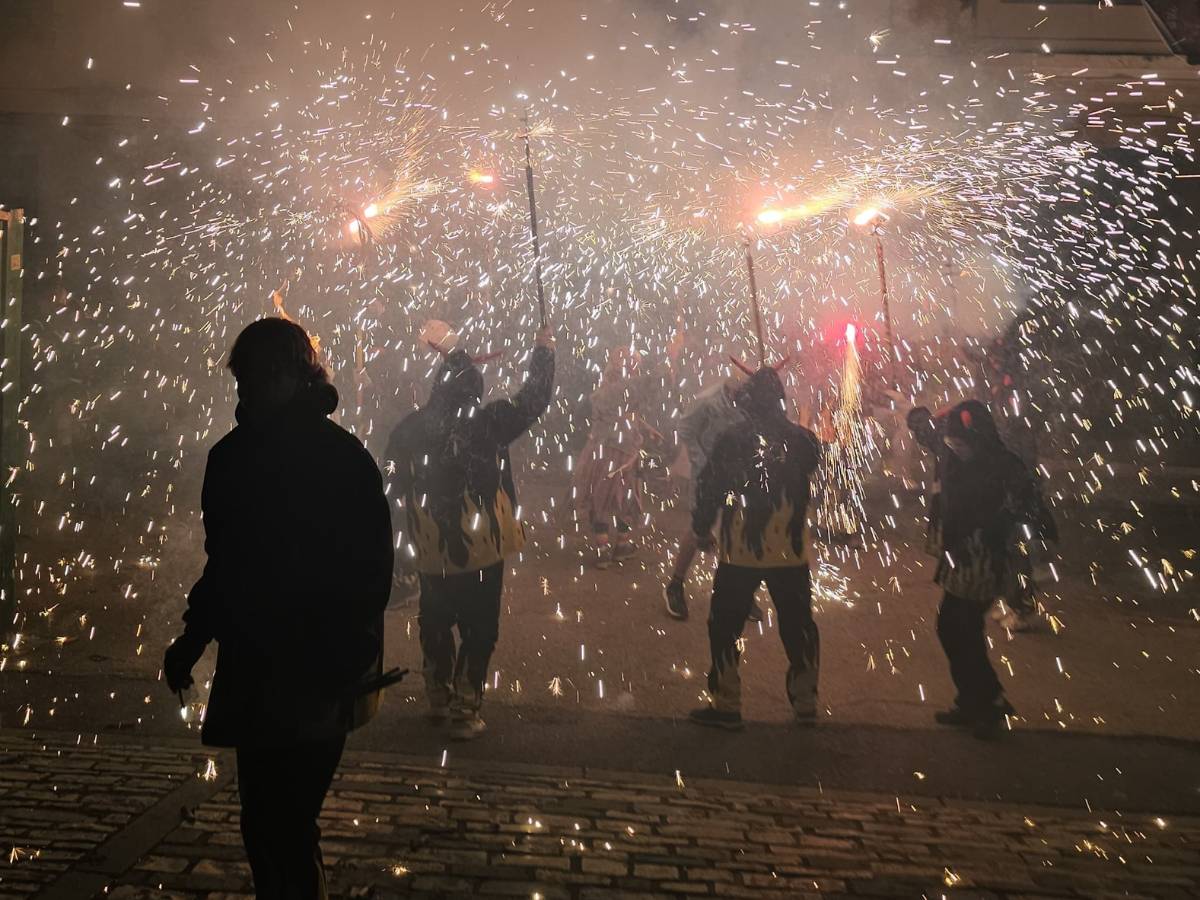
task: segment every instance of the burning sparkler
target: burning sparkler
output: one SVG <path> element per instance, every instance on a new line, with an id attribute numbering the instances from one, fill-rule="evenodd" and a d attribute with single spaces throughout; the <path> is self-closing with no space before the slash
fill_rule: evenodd
<path id="1" fill-rule="evenodd" d="M 72 289 L 27 330 L 36 389 L 20 401 L 29 424 L 29 464 L 8 474 L 21 482 L 22 514 L 76 542 L 60 563 L 22 566 L 22 607 L 29 618 L 51 598 L 72 600 L 93 571 L 128 572 L 142 556 L 165 560 L 155 577 L 173 577 L 163 545 L 185 508 L 170 473 L 197 466 L 234 408 L 221 361 L 228 338 L 249 317 L 271 311 L 319 325 L 340 384 L 369 368 L 379 384 L 377 406 L 365 392 L 362 432 L 396 418 L 399 400 L 411 401 L 432 354 L 414 354 L 423 321 L 444 318 L 503 347 L 531 322 L 527 269 L 502 250 L 532 239 L 539 317 L 546 318 L 543 278 L 555 285 L 555 314 L 585 375 L 617 344 L 649 355 L 666 346 L 681 314 L 690 334 L 676 387 L 664 387 L 646 414 L 667 421 L 745 338 L 747 279 L 760 365 L 768 331 L 815 355 L 825 344 L 815 336 L 837 323 L 839 337 L 827 375 L 811 379 L 826 407 L 832 453 L 820 477 L 833 501 L 817 517 L 880 544 L 903 546 L 903 533 L 862 502 L 878 432 L 862 408 L 862 347 L 880 291 L 889 381 L 897 386 L 901 356 L 917 391 L 933 406 L 988 387 L 960 361 L 959 344 L 1009 329 L 1014 368 L 1030 372 L 1009 423 L 1039 432 L 1054 482 L 1056 499 L 1092 504 L 1111 491 L 1121 453 L 1136 454 L 1145 474 L 1197 434 L 1196 298 L 1182 181 L 1195 166 L 1195 125 L 1167 106 L 1182 99 L 1147 83 L 1100 85 L 1077 77 L 1033 78 L 1012 61 L 980 59 L 925 80 L 914 67 L 884 65 L 872 49 L 902 43 L 864 10 L 852 43 L 869 67 L 911 90 L 884 91 L 852 62 L 812 48 L 781 72 L 812 62 L 832 74 L 820 92 L 759 84 L 728 62 L 731 38 L 714 31 L 707 72 L 673 54 L 669 93 L 652 79 L 583 80 L 571 66 L 537 75 L 556 120 L 519 123 L 494 97 L 511 96 L 510 60 L 495 47 L 466 48 L 457 33 L 427 47 L 453 50 L 465 92 L 429 63 L 438 52 L 306 41 L 286 64 L 271 62 L 269 124 L 246 120 L 208 97 L 202 130 L 170 137 L 160 123 L 104 157 L 88 213 L 64 218 L 62 267 Z M 1186 597 L 1198 554 L 1156 549 L 1143 508 L 1100 524 L 1106 544 L 1124 550 L 1091 562 L 1099 586 L 1120 565 L 1169 598 Z M 574 391 L 529 441 L 528 463 L 542 478 L 567 469 L 580 398 Z M 97 509 L 113 508 L 108 484 L 126 521 L 150 523 L 139 540 L 106 554 L 92 544 Z M 524 140 L 529 218 L 503 194 L 506 176 L 496 157 Z M 128 405 L 135 396 L 164 410 L 163 428 L 129 428 L 146 410 Z M 103 464 L 116 448 L 141 475 L 118 485 Z M 1140 110 L 1137 128 L 1113 124 L 1118 99 Z M 956 346 L 928 327 L 934 316 L 956 318 Z M 544 533 L 540 552 L 569 553 L 570 535 Z M 231 71 L 228 94 L 267 96 Z M 757 228 L 753 247 L 728 239 L 747 219 Z M 855 250 L 856 228 L 875 238 L 875 259 Z M 881 225 L 901 208 L 905 229 L 889 229 L 885 261 Z M 659 57 L 637 40 L 627 53 L 655 65 Z M 554 133 L 536 165 L 530 145 Z M 85 639 L 106 618 L 98 612 L 78 634 Z M 1114 149 L 1093 146 L 1088 134 L 1106 134 Z M 901 288 L 906 301 L 891 310 L 891 290 Z M 947 301 L 943 272 L 958 273 Z M 544 673 L 552 698 L 564 685 Z M 557 249 L 543 261 L 541 240 Z"/>
<path id="2" fill-rule="evenodd" d="M 887 217 L 878 206 L 869 206 L 858 212 L 852 220 L 854 225 L 860 228 L 870 226 L 870 232 L 874 238 L 878 273 L 885 328 L 885 338 L 887 350 L 889 379 L 892 387 L 897 387 L 896 356 L 889 299 L 889 293 L 884 250 L 881 233 L 881 225 L 887 221 Z"/>

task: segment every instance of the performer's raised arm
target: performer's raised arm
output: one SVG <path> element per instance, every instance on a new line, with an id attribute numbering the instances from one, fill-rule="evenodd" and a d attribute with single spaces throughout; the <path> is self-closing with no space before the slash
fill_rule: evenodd
<path id="1" fill-rule="evenodd" d="M 521 436 L 544 414 L 552 399 L 555 368 L 554 337 L 549 328 L 543 328 L 537 335 L 525 383 L 515 396 L 494 401 L 486 406 L 483 413 L 490 420 L 494 435 L 498 443 L 509 444 Z"/>

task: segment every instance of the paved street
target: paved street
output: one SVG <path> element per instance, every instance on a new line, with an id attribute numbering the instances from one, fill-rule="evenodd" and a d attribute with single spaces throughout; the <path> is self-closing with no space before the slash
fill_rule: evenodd
<path id="1" fill-rule="evenodd" d="M 701 732 L 683 718 L 701 700 L 706 665 L 707 574 L 692 582 L 693 618 L 683 623 L 665 617 L 658 594 L 667 548 L 684 521 L 675 511 L 656 512 L 637 559 L 603 573 L 582 565 L 579 546 L 552 517 L 535 517 L 531 548 L 510 573 L 486 709 L 490 732 L 472 745 L 455 744 L 421 717 L 425 696 L 417 673 L 389 692 L 381 717 L 352 737 L 345 767 L 327 809 L 326 845 L 340 896 L 451 895 L 485 891 L 512 896 L 761 895 L 1184 897 L 1199 893 L 1196 817 L 1200 817 L 1200 717 L 1193 598 L 1151 593 L 1111 565 L 1093 585 L 1088 565 L 1108 559 L 1068 516 L 1062 582 L 1042 598 L 1051 619 L 1036 633 L 1013 635 L 992 624 L 993 657 L 1019 714 L 1006 741 L 990 745 L 932 723 L 932 713 L 953 697 L 932 624 L 937 604 L 914 510 L 904 509 L 886 542 L 858 552 L 827 548 L 817 615 L 822 632 L 822 720 L 811 730 L 791 726 L 783 694 L 784 657 L 768 601 L 763 625 L 748 627 L 743 667 L 748 729 L 738 734 Z M 232 761 L 201 749 L 195 729 L 202 694 L 185 718 L 159 679 L 160 652 L 176 630 L 183 597 L 200 564 L 196 532 L 173 520 L 164 549 L 140 565 L 72 567 L 7 660 L 0 681 L 0 716 L 5 754 L 0 763 L 0 847 L 7 855 L 0 896 L 88 897 L 116 883 L 109 897 L 235 895 L 249 890 L 236 822 Z M 399 604 L 388 612 L 388 663 L 419 671 L 416 608 Z M 550 509 L 550 495 L 534 485 L 523 497 L 533 510 Z M 49 558 L 55 551 L 50 541 L 30 545 Z M 211 653 L 196 674 L 211 674 Z"/>
<path id="2" fill-rule="evenodd" d="M 324 811 L 324 845 L 334 893 L 341 897 L 464 896 L 569 898 L 698 896 L 1047 898 L 1190 897 L 1200 894 L 1200 818 L 1127 811 L 945 801 L 918 796 L 804 789 L 733 781 L 452 760 L 441 766 L 391 754 L 350 750 Z M 0 733 L 0 848 L 0 897 L 86 898 L 250 897 L 250 885 L 237 831 L 236 792 L 229 759 L 176 740 L 147 745 L 117 737 L 81 742 L 69 734 Z"/>
<path id="3" fill-rule="evenodd" d="M 494 727 L 485 752 L 520 762 L 534 752 L 556 764 L 611 765 L 613 736 L 674 725 L 701 700 L 708 660 L 706 628 L 708 577 L 702 565 L 690 586 L 693 616 L 685 623 L 666 617 L 659 592 L 669 548 L 685 522 L 677 511 L 655 512 L 638 558 L 605 572 L 583 566 L 576 537 L 547 516 L 552 495 L 531 475 L 522 494 L 533 523 L 531 548 L 509 571 L 487 706 Z M 1050 615 L 1038 632 L 1013 635 L 992 624 L 993 659 L 1019 716 L 1014 724 L 1019 735 L 1194 741 L 1200 739 L 1196 601 L 1185 593 L 1156 594 L 1084 531 L 1081 513 L 1064 514 L 1063 581 L 1041 597 Z M 188 734 L 175 701 L 158 678 L 161 652 L 177 631 L 184 595 L 203 563 L 193 516 L 169 522 L 168 540 L 151 565 L 132 565 L 136 550 L 106 551 L 125 560 L 118 572 L 103 562 L 107 535 L 92 535 L 84 545 L 101 561 L 94 569 L 75 566 L 53 590 L 43 590 L 21 646 L 9 656 L 0 688 L 0 725 L 170 736 Z M 914 504 L 898 512 L 895 526 L 870 550 L 827 549 L 816 612 L 822 638 L 822 731 L 874 744 L 874 756 L 887 759 L 893 749 L 879 734 L 921 739 L 932 761 L 922 768 L 936 778 L 942 730 L 932 728 L 932 713 L 952 702 L 953 692 L 933 626 L 938 599 Z M 383 717 L 366 734 L 373 747 L 419 753 L 439 751 L 416 720 L 423 703 L 415 605 L 388 611 L 387 664 L 411 668 L 415 675 L 390 693 Z M 770 605 L 763 596 L 765 621 L 746 630 L 743 672 L 746 715 L 753 729 L 789 729 L 783 682 L 785 663 Z M 624 751 L 656 773 L 679 767 L 674 742 L 653 742 Z M 732 777 L 789 781 L 802 773 L 767 774 L 754 762 L 763 743 L 751 741 L 756 753 L 737 752 L 725 761 Z M 1194 531 L 1186 509 L 1177 521 L 1161 527 L 1186 542 Z M 1097 785 L 1115 777 L 1111 770 L 1090 766 L 1086 773 Z M 212 651 L 196 669 L 202 678 L 211 674 Z M 31 542 L 34 550 L 53 561 L 56 549 Z M 511 719 L 533 728 L 498 727 Z M 1093 585 L 1091 568 L 1104 566 Z M 537 745 L 521 735 L 536 733 Z"/>

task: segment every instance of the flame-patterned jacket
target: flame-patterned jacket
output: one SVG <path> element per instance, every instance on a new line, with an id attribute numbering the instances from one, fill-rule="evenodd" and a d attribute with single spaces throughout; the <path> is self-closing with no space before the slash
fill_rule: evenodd
<path id="1" fill-rule="evenodd" d="M 516 494 L 507 446 L 526 432 L 548 407 L 553 390 L 554 356 L 550 348 L 534 348 L 526 381 L 516 396 L 481 405 L 482 377 L 469 356 L 461 351 L 451 352 L 438 369 L 429 403 L 404 419 L 391 434 L 386 454 L 394 501 L 404 507 L 407 525 L 399 551 L 422 574 L 445 575 L 476 571 L 493 565 L 524 546 L 525 530 L 517 514 Z"/>
<path id="2" fill-rule="evenodd" d="M 718 556 L 721 563 L 754 568 L 801 566 L 809 563 L 807 511 L 810 499 L 810 478 L 819 461 L 819 442 L 812 432 L 786 419 L 782 408 L 783 390 L 777 374 L 769 368 L 756 373 L 738 396 L 738 405 L 749 413 L 749 422 L 727 429 L 716 441 L 712 454 L 699 476 L 692 525 L 696 535 L 708 535 L 719 516 Z"/>

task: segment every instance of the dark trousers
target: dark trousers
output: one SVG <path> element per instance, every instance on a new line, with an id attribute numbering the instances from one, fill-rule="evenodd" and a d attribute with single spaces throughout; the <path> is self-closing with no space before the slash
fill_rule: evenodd
<path id="1" fill-rule="evenodd" d="M 985 711 L 995 706 L 1004 691 L 989 660 L 985 632 L 985 615 L 989 605 L 962 598 L 947 592 L 943 596 L 937 619 L 937 633 L 950 666 L 951 676 L 957 691 L 956 705 L 969 713 Z"/>
<path id="2" fill-rule="evenodd" d="M 779 632 L 789 663 L 786 684 L 788 698 L 796 714 L 807 717 L 815 713 L 819 664 L 819 632 L 812 614 L 811 578 L 809 567 L 752 568 L 720 563 L 715 574 L 708 626 L 712 661 L 707 683 L 715 708 L 725 712 L 740 712 L 741 686 L 738 665 L 740 654 L 737 647 L 758 586 L 765 580 L 777 615 Z"/>
<path id="3" fill-rule="evenodd" d="M 504 563 L 502 561 L 482 570 L 445 576 L 421 575 L 420 638 L 423 656 L 423 669 L 427 692 L 431 705 L 438 708 L 452 705 L 461 711 L 474 712 L 480 708 L 489 664 L 498 636 Z M 457 647 L 453 631 L 458 628 L 459 642 Z"/>
<path id="4" fill-rule="evenodd" d="M 239 747 L 236 752 L 239 794 L 241 805 L 241 830 L 258 900 L 325 900 L 327 895 L 321 850 L 318 817 L 343 752 L 345 735 L 330 740 L 270 748 Z"/>

